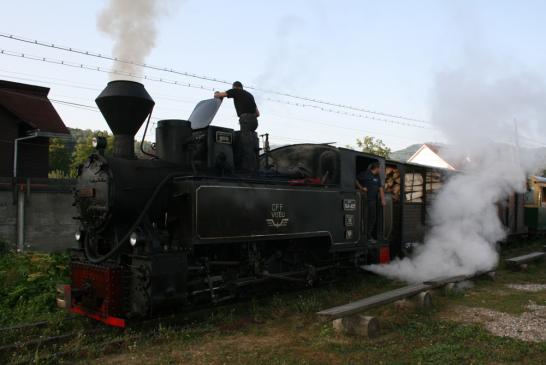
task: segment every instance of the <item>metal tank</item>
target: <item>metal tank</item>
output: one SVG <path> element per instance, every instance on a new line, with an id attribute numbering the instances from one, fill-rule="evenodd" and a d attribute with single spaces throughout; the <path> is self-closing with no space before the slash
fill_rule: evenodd
<path id="1" fill-rule="evenodd" d="M 169 119 L 171 120 L 162 120 L 157 123 L 156 134 L 156 149 L 158 156 L 160 159 L 174 163 L 183 167 L 190 167 L 190 154 L 188 150 L 189 143 L 191 142 L 192 132 L 191 122 L 183 120 Z"/>

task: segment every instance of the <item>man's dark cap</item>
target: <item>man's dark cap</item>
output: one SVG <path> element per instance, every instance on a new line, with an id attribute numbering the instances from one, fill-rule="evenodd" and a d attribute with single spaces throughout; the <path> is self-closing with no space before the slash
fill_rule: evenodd
<path id="1" fill-rule="evenodd" d="M 375 169 L 380 167 L 380 164 L 377 162 L 373 162 L 369 165 L 368 169 L 371 170 L 375 170 Z"/>
<path id="2" fill-rule="evenodd" d="M 237 88 L 243 88 L 243 86 L 241 82 L 239 81 L 235 81 L 234 83 L 233 81 L 232 87 Z"/>

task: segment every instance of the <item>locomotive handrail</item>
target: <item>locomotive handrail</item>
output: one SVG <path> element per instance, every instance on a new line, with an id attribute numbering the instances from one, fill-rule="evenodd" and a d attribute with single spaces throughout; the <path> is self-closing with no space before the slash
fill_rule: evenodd
<path id="1" fill-rule="evenodd" d="M 393 214 L 393 199 L 391 193 L 385 193 L 386 204 L 383 208 L 383 240 L 390 240 L 393 229 L 393 221 L 394 223 Z"/>
<path id="2" fill-rule="evenodd" d="M 288 185 L 290 182 L 290 180 L 268 180 L 252 178 L 238 177 L 214 176 L 199 175 L 195 175 L 187 176 L 189 175 L 180 176 L 185 179 L 190 178 L 197 179 L 220 180 L 238 182 L 242 181 L 252 183 L 265 183 L 273 185 Z M 314 184 L 309 184 L 305 186 L 326 187 L 339 187 L 341 184 L 322 184 L 318 185 Z"/>
<path id="3" fill-rule="evenodd" d="M 178 172 L 167 175 L 167 176 L 159 183 L 154 191 L 148 200 L 143 209 L 133 224 L 130 228 L 122 238 L 121 240 L 117 241 L 114 247 L 108 253 L 101 256 L 97 258 L 90 254 L 89 250 L 88 239 L 86 238 L 84 242 L 84 250 L 86 256 L 90 262 L 96 264 L 101 263 L 112 257 L 115 254 L 121 249 L 123 245 L 129 238 L 132 232 L 134 232 L 144 217 L 159 193 L 168 181 L 176 177 L 186 177 L 188 176 Z"/>

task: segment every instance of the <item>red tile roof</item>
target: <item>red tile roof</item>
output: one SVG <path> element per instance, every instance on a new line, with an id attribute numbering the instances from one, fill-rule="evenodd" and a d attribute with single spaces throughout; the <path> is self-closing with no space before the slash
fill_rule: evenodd
<path id="1" fill-rule="evenodd" d="M 4 108 L 14 115 L 19 119 L 33 128 L 45 132 L 69 134 L 69 132 L 59 115 L 47 97 L 49 90 L 48 88 L 0 80 L 0 106 Z"/>

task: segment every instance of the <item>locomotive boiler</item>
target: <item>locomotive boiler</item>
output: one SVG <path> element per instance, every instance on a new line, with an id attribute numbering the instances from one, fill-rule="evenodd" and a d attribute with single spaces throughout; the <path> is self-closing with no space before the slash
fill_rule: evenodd
<path id="1" fill-rule="evenodd" d="M 377 241 L 366 241 L 364 197 L 355 188 L 355 175 L 376 160 L 385 168 L 385 161 L 378 157 L 325 144 L 302 144 L 285 146 L 260 154 L 256 132 L 246 132 L 210 125 L 221 101 L 216 99 L 200 102 L 188 120 L 164 120 L 157 123 L 155 149 L 146 152 L 150 159 L 135 158 L 133 137 L 152 112 L 154 102 L 142 84 L 130 81 L 111 81 L 95 101 L 114 135 L 113 155 L 105 154 L 105 142 L 98 137 L 95 151 L 79 169 L 75 197 L 80 228 L 76 234 L 78 246 L 71 255 L 71 282 L 65 292 L 70 310 L 116 326 L 124 326 L 129 318 L 151 316 L 166 310 L 178 310 L 205 302 L 217 303 L 237 296 L 241 288 L 266 282 L 293 282 L 311 286 L 324 275 L 340 269 L 389 260 L 393 238 L 404 234 L 392 229 L 394 202 L 388 193 L 388 205 L 376 230 Z"/>

